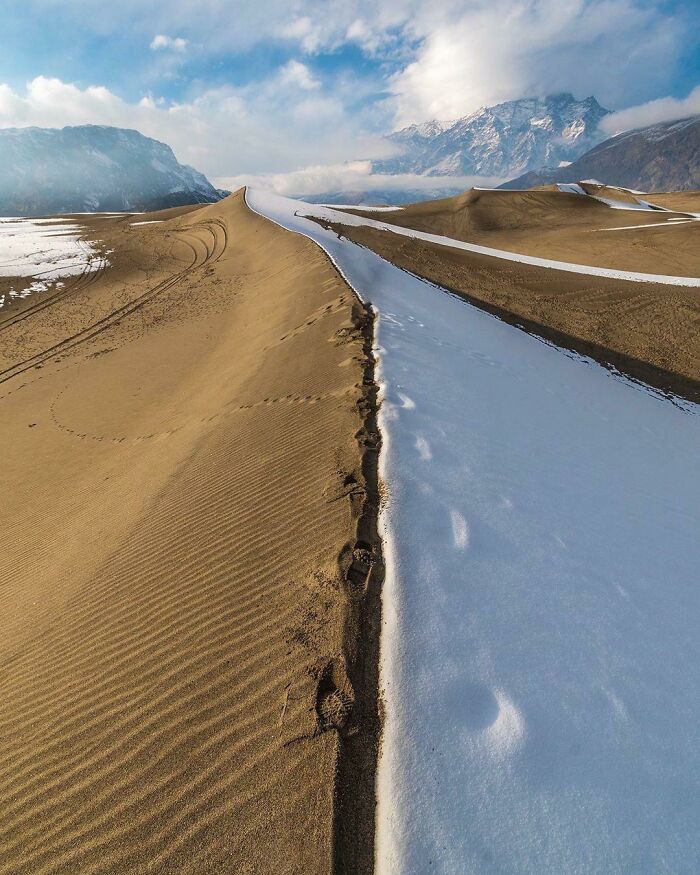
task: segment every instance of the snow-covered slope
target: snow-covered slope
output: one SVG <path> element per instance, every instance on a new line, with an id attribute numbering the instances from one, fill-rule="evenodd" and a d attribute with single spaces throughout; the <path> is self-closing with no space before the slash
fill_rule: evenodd
<path id="1" fill-rule="evenodd" d="M 104 126 L 87 125 L 60 129 L 26 128 L 0 129 L 0 215 L 43 215 L 65 212 L 156 209 L 185 204 L 218 201 L 225 194 L 214 188 L 202 173 L 178 162 L 169 146 L 132 130 Z"/>
<path id="2" fill-rule="evenodd" d="M 560 162 L 573 161 L 603 138 L 598 129 L 599 122 L 607 112 L 593 97 L 578 101 L 570 94 L 563 93 L 543 98 L 528 98 L 510 101 L 491 107 L 483 107 L 471 115 L 451 122 L 430 122 L 409 127 L 390 135 L 388 139 L 403 151 L 399 157 L 374 163 L 374 171 L 381 173 L 416 173 L 430 175 L 475 175 L 505 178 L 547 165 L 556 165 Z"/>
<path id="3" fill-rule="evenodd" d="M 383 398 L 379 422 L 383 431 L 382 474 L 389 496 L 382 515 L 388 570 L 383 596 L 382 679 L 386 714 L 379 779 L 377 866 L 378 875 L 412 875 L 429 872 L 456 875 L 659 875 L 695 875 L 700 869 L 700 779 L 695 765 L 700 755 L 700 640 L 698 636 L 700 556 L 700 417 L 697 406 L 672 402 L 591 362 L 548 345 L 406 273 L 299 215 L 300 203 L 253 190 L 247 194 L 252 208 L 320 243 L 355 288 L 378 309 L 378 351 Z"/>

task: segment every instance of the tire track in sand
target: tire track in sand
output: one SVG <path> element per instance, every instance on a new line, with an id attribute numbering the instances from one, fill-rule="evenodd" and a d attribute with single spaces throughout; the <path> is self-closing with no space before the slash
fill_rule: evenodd
<path id="1" fill-rule="evenodd" d="M 216 232 L 208 225 L 194 226 L 200 231 L 204 228 L 214 235 L 215 241 L 211 249 L 199 235 L 178 235 L 178 240 L 192 251 L 192 261 L 181 271 L 170 277 L 88 326 L 28 358 L 0 371 L 0 383 L 5 382 L 37 366 L 42 365 L 52 357 L 69 351 L 77 346 L 90 340 L 117 324 L 122 319 L 134 313 L 158 295 L 162 294 L 185 279 L 196 269 L 204 266 L 222 255 L 226 245 L 225 236 L 221 233 L 222 241 L 218 242 Z M 46 302 L 46 306 L 56 303 L 56 299 Z M 17 321 L 22 318 L 24 314 L 18 314 Z M 203 256 L 200 247 L 204 248 Z M 38 307 L 37 312 L 44 308 Z"/>

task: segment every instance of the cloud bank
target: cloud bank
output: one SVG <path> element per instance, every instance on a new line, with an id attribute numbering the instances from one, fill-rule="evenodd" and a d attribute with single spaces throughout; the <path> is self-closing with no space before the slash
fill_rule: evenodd
<path id="1" fill-rule="evenodd" d="M 666 97 L 654 100 L 613 113 L 602 120 L 601 129 L 612 136 L 621 132 L 633 129 L 677 120 L 700 113 L 700 86 L 696 86 L 685 99 Z"/>
<path id="2" fill-rule="evenodd" d="M 334 191 L 369 192 L 406 191 L 430 192 L 451 189 L 465 190 L 474 186 L 495 187 L 506 180 L 494 177 L 458 176 L 430 177 L 414 174 L 398 174 L 390 175 L 373 173 L 371 161 L 355 161 L 338 164 L 309 166 L 292 172 L 280 174 L 246 174 L 216 179 L 217 186 L 234 191 L 244 185 L 254 185 L 272 189 L 278 193 L 289 196 L 300 195 L 316 195 Z"/>
<path id="3" fill-rule="evenodd" d="M 580 97 L 593 94 L 605 105 L 613 107 L 639 98 L 658 85 L 673 66 L 675 52 L 682 36 L 680 19 L 663 15 L 654 5 L 624 0 L 493 0 L 463 4 L 440 4 L 435 14 L 432 3 L 409 25 L 419 40 L 414 59 L 390 78 L 390 102 L 398 126 L 434 118 L 449 119 L 459 117 L 483 106 L 519 97 L 569 91 Z"/>
<path id="4" fill-rule="evenodd" d="M 379 136 L 367 135 L 359 121 L 345 112 L 342 101 L 322 91 L 317 80 L 301 62 L 289 62 L 264 81 L 241 88 L 226 86 L 205 90 L 189 101 L 169 102 L 147 95 L 135 103 L 127 102 L 103 86 L 80 87 L 57 79 L 40 76 L 28 82 L 22 93 L 0 83 L 0 127 L 62 127 L 66 125 L 100 124 L 132 128 L 171 145 L 180 160 L 196 167 L 212 177 L 244 173 L 284 172 L 314 163 L 336 163 L 357 157 L 358 152 L 373 158 L 388 154 L 388 148 Z"/>

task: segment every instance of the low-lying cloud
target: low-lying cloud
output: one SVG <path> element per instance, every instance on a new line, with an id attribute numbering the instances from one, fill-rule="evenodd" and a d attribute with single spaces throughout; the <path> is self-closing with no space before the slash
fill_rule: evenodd
<path id="1" fill-rule="evenodd" d="M 654 100 L 613 113 L 603 119 L 600 126 L 602 130 L 611 135 L 664 122 L 669 122 L 700 114 L 700 85 L 694 88 L 686 98 L 681 99 L 666 97 Z"/>
<path id="2" fill-rule="evenodd" d="M 363 192 L 386 192 L 409 191 L 430 192 L 451 189 L 465 190 L 474 186 L 495 187 L 506 180 L 500 178 L 471 176 L 447 176 L 431 177 L 415 174 L 378 174 L 372 172 L 372 161 L 347 162 L 338 164 L 309 166 L 289 173 L 253 174 L 216 178 L 216 185 L 234 191 L 244 185 L 255 185 L 273 190 L 279 194 L 290 196 L 316 195 L 336 191 Z"/>
<path id="3" fill-rule="evenodd" d="M 180 161 L 190 164 L 212 177 L 244 173 L 286 172 L 313 164 L 342 162 L 360 156 L 383 157 L 390 152 L 382 137 L 365 134 L 361 119 L 348 114 L 341 100 L 324 90 L 308 68 L 301 62 L 295 60 L 272 72 L 267 79 L 245 87 L 226 86 L 205 90 L 187 102 L 168 102 L 148 95 L 135 103 L 126 101 L 103 86 L 82 87 L 56 79 L 39 76 L 27 83 L 23 94 L 4 84 L 0 84 L 0 127 L 63 127 L 67 125 L 98 124 L 137 129 L 144 134 L 170 144 Z"/>

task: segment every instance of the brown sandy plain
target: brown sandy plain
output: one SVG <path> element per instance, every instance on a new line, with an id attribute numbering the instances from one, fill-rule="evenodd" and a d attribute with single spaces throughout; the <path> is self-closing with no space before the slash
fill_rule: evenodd
<path id="1" fill-rule="evenodd" d="M 374 765 L 379 726 L 376 685 L 380 561 L 376 535 L 376 427 L 374 423 L 370 318 L 317 246 L 251 213 L 240 191 L 220 204 L 136 217 L 79 219 L 110 254 L 111 267 L 0 310 L 0 425 L 2 460 L 0 599 L 3 633 L 0 642 L 0 872 L 9 875 L 61 873 L 289 873 L 371 872 L 372 866 Z M 164 221 L 135 226 L 134 219 Z"/>
<path id="2" fill-rule="evenodd" d="M 333 229 L 356 242 L 368 246 L 397 265 L 466 297 L 471 302 L 562 346 L 569 347 L 657 387 L 700 401 L 700 288 L 634 282 L 583 275 L 511 262 L 400 236 L 387 231 L 336 224 Z M 471 190 L 457 197 L 414 204 L 400 210 L 379 214 L 359 209 L 349 211 L 371 219 L 499 249 L 563 261 L 641 272 L 700 277 L 700 221 L 677 222 L 682 213 L 615 210 L 594 198 L 544 189 L 527 191 Z M 667 209 L 700 211 L 700 192 L 685 192 L 643 196 Z M 592 193 L 624 200 L 624 193 L 598 186 L 588 186 Z"/>

